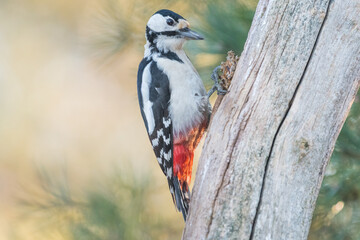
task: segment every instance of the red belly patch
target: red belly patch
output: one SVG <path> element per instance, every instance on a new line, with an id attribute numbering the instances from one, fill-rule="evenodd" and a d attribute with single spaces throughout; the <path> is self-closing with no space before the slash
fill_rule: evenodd
<path id="1" fill-rule="evenodd" d="M 178 178 L 180 182 L 180 186 L 182 187 L 185 182 L 189 185 L 191 180 L 192 169 L 194 153 L 192 149 L 189 149 L 189 147 L 185 145 L 181 144 L 175 144 L 173 147 L 173 167 L 174 175 Z"/>

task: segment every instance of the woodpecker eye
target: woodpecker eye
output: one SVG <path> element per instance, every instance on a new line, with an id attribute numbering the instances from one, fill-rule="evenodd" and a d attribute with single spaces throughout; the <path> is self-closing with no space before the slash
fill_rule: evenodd
<path id="1" fill-rule="evenodd" d="M 174 20 L 170 18 L 166 20 L 166 22 L 169 26 L 173 26 L 174 24 Z"/>

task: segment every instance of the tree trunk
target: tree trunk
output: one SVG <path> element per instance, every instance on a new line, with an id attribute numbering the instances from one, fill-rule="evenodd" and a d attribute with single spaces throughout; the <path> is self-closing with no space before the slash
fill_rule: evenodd
<path id="1" fill-rule="evenodd" d="M 246 45 L 238 64 L 229 93 L 223 99 L 211 122 L 196 174 L 189 215 L 183 235 L 183 239 L 227 239 L 294 240 L 307 238 L 316 201 L 326 167 L 334 147 L 335 142 L 359 87 L 360 77 L 360 4 L 358 0 L 309 0 L 305 1 L 291 0 L 260 0 L 256 12 Z"/>

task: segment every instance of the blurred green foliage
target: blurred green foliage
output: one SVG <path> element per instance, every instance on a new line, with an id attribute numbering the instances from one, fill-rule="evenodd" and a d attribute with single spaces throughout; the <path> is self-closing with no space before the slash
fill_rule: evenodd
<path id="1" fill-rule="evenodd" d="M 330 163 L 327 168 L 326 174 L 321 188 L 314 214 L 312 226 L 310 232 L 309 239 L 320 239 L 353 240 L 360 239 L 360 233 L 359 229 L 360 223 L 360 135 L 360 110 L 359 93 L 353 105 L 350 113 L 338 138 Z"/>
<path id="2" fill-rule="evenodd" d="M 99 240 L 140 239 L 144 240 L 149 239 L 177 239 L 181 235 L 182 227 L 178 225 L 176 221 L 165 219 L 153 212 L 152 201 L 153 195 L 158 193 L 151 177 L 136 177 L 132 171 L 126 170 L 118 170 L 114 175 L 105 177 L 103 182 L 96 186 L 88 186 L 88 189 L 84 189 L 84 196 L 80 197 L 74 197 L 68 185 L 66 173 L 61 176 L 50 176 L 46 170 L 42 169 L 37 171 L 40 188 L 29 190 L 19 200 L 19 205 L 25 213 L 20 220 L 37 218 L 41 223 L 41 231 L 47 236 L 51 236 L 55 232 L 61 235 L 61 239 L 88 240 Z"/>
<path id="3" fill-rule="evenodd" d="M 212 0 L 204 7 L 202 15 L 198 14 L 196 20 L 197 20 L 195 29 L 201 33 L 205 37 L 205 41 L 194 41 L 189 43 L 196 43 L 195 47 L 191 48 L 191 54 L 198 54 L 203 53 L 214 54 L 218 54 L 222 57 L 225 57 L 227 52 L 231 48 L 236 54 L 240 55 L 243 49 L 255 10 L 246 5 L 241 1 L 234 0 L 224 1 L 216 1 Z"/>
<path id="4" fill-rule="evenodd" d="M 179 239 L 181 235 L 181 227 L 167 219 L 162 219 L 152 212 L 149 200 L 154 191 L 154 187 L 150 183 L 150 178 L 138 180 L 132 176 L 126 178 L 119 176 L 104 180 L 103 188 L 97 190 L 90 186 L 84 197 L 76 201 L 72 197 L 66 184 L 53 184 L 53 178 L 44 172 L 39 174 L 43 191 L 48 196 L 42 196 L 40 201 L 22 201 L 23 205 L 53 214 L 52 210 L 57 209 L 56 215 L 64 215 L 62 219 L 64 234 L 71 239 Z M 357 98 L 337 142 L 331 161 L 326 173 L 317 203 L 310 232 L 309 239 L 332 239 L 341 240 L 360 239 L 360 198 L 360 104 Z M 211 69 L 221 61 L 229 50 L 234 50 L 238 55 L 242 51 L 255 9 L 256 1 L 248 1 L 254 4 L 246 5 L 240 0 L 219 1 L 212 0 L 205 3 L 201 0 L 197 7 L 187 10 L 194 14 L 192 19 L 194 28 L 205 36 L 206 42 L 193 42 L 187 47 L 190 57 L 196 59 L 198 55 L 204 54 L 213 55 L 215 59 L 207 65 L 200 67 L 200 72 L 209 76 Z M 137 46 L 143 45 L 143 31 L 145 27 L 144 20 L 155 11 L 156 6 L 170 6 L 176 1 L 155 1 L 144 4 L 144 1 L 132 1 L 127 7 L 134 10 L 130 14 L 136 13 L 136 17 L 130 17 L 129 12 L 120 7 L 114 0 L 109 0 L 104 12 L 105 18 L 100 18 L 100 26 L 108 26 L 102 29 L 108 32 L 95 39 L 95 47 L 100 49 L 107 48 L 104 55 L 108 56 L 118 52 L 128 44 L 135 42 Z M 112 29 L 115 23 L 116 29 Z"/>
<path id="5" fill-rule="evenodd" d="M 152 208 L 149 200 L 154 189 L 150 186 L 150 181 L 143 179 L 140 181 L 134 181 L 134 178 L 130 181 L 121 177 L 116 177 L 112 184 L 107 183 L 102 190 L 94 191 L 89 192 L 86 196 L 86 201 L 81 208 L 78 209 L 78 217 L 69 223 L 68 230 L 72 239 L 77 240 L 99 239 L 97 240 L 108 239 L 145 239 L 173 239 L 179 236 L 179 229 L 173 222 L 162 220 L 157 217 L 150 211 Z"/>
<path id="6" fill-rule="evenodd" d="M 205 85 L 209 88 L 213 84 L 209 77 L 212 70 L 213 69 L 220 64 L 220 62 L 225 60 L 228 51 L 233 50 L 237 55 L 241 54 L 247 38 L 247 34 L 250 28 L 255 11 L 254 7 L 248 5 L 244 4 L 244 1 L 234 0 L 223 1 L 211 0 L 201 10 L 201 14 L 197 13 L 195 19 L 194 17 L 195 23 L 193 28 L 205 37 L 205 41 L 190 41 L 185 47 L 190 58 L 195 60 L 194 62 L 200 75 L 204 81 Z M 200 57 L 196 58 L 197 55 L 203 55 L 212 56 L 209 62 Z M 247 4 L 252 3 L 252 6 L 255 6 L 256 1 L 252 0 L 247 2 Z"/>

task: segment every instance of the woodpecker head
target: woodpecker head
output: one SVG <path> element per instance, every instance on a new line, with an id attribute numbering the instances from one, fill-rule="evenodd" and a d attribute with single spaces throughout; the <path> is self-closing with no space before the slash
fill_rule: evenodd
<path id="1" fill-rule="evenodd" d="M 156 12 L 149 20 L 146 27 L 146 34 L 147 44 L 144 46 L 149 48 L 153 51 L 162 51 L 164 52 L 180 50 L 183 46 L 186 40 L 200 40 L 204 39 L 203 37 L 194 31 L 190 30 L 190 25 L 183 17 L 178 14 L 174 12 L 169 10 L 164 9 Z"/>

